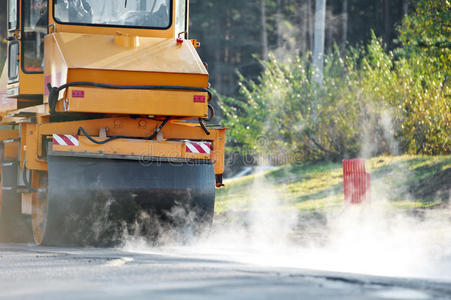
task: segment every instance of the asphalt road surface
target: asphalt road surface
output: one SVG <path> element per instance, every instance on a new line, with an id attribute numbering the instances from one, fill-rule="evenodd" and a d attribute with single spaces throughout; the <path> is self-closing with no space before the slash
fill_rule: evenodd
<path id="1" fill-rule="evenodd" d="M 70 248 L 50 248 L 27 245 L 12 245 L 0 244 L 0 299 L 7 299 L 182 299 L 451 299 L 451 282 L 436 280 L 393 278 L 288 268 L 265 267 L 218 259 L 196 257 L 188 252 L 184 255 L 183 250 L 172 253 L 163 249 L 143 253 L 120 249 Z"/>

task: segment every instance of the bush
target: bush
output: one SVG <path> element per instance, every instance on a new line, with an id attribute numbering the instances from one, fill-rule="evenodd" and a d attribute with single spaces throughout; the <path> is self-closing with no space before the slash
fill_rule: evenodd
<path id="1" fill-rule="evenodd" d="M 240 76 L 241 99 L 222 98 L 221 103 L 227 126 L 231 127 L 231 151 L 236 150 L 245 154 L 268 155 L 276 156 L 282 151 L 298 159 L 306 160 L 339 159 L 358 155 L 371 156 L 385 152 L 395 154 L 402 152 L 430 154 L 442 154 L 451 153 L 451 108 L 449 67 L 451 55 L 448 48 L 443 48 L 441 37 L 425 39 L 436 46 L 424 47 L 424 42 L 412 43 L 412 36 L 416 36 L 424 16 L 418 13 L 406 18 L 400 30 L 400 39 L 405 47 L 396 50 L 395 54 L 384 51 L 381 41 L 374 36 L 367 47 L 349 50 L 343 57 L 337 49 L 325 57 L 324 82 L 320 88 L 312 79 L 311 56 L 299 57 L 289 64 L 280 63 L 272 56 L 268 62 L 262 62 L 264 70 L 256 83 Z M 418 9 L 430 9 L 434 1 L 421 0 Z"/>

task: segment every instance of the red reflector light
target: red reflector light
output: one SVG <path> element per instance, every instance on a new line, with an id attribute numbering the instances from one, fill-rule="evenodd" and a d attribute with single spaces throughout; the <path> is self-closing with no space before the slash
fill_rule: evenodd
<path id="1" fill-rule="evenodd" d="M 205 103 L 206 101 L 206 97 L 204 96 L 199 95 L 195 95 L 194 98 L 194 102 L 197 103 Z"/>
<path id="2" fill-rule="evenodd" d="M 72 97 L 75 98 L 84 98 L 85 94 L 84 96 L 84 91 L 82 90 L 73 90 L 72 93 Z"/>

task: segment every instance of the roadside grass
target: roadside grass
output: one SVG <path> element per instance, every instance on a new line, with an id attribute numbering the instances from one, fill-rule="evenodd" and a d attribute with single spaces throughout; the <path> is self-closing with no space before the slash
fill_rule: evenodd
<path id="1" fill-rule="evenodd" d="M 344 205 L 342 166 L 341 163 L 326 162 L 285 165 L 275 170 L 226 181 L 226 187 L 217 191 L 215 211 L 219 214 L 232 210 L 244 211 L 249 209 L 255 195 L 262 184 L 278 197 L 283 208 L 297 209 L 302 212 L 313 212 L 318 210 L 339 209 Z M 385 200 L 395 207 L 402 209 L 425 208 L 449 202 L 451 195 L 451 155 L 445 156 L 420 156 L 404 155 L 402 156 L 382 156 L 373 158 L 366 161 L 366 169 L 371 175 L 371 189 L 372 201 Z"/>

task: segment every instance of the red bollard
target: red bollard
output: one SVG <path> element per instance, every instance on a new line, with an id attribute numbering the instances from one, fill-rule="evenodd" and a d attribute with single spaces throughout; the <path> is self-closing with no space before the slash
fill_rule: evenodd
<path id="1" fill-rule="evenodd" d="M 360 204 L 363 202 L 370 202 L 370 174 L 365 171 L 365 160 L 361 159 L 353 159 L 349 160 L 343 160 L 343 172 L 344 188 L 345 204 Z"/>

